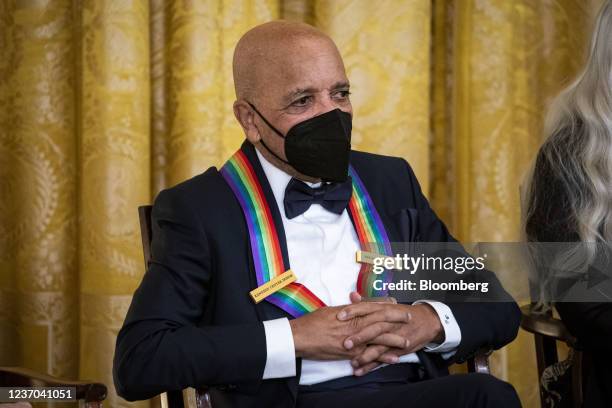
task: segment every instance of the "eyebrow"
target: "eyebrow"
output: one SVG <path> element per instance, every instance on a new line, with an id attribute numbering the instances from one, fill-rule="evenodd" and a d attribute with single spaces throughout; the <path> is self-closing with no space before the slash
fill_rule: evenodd
<path id="1" fill-rule="evenodd" d="M 313 87 L 301 88 L 298 87 L 293 90 L 284 96 L 283 99 L 286 103 L 291 103 L 294 99 L 303 94 L 315 93 L 319 90 Z M 337 81 L 331 88 L 331 90 L 347 89 L 351 87 L 348 81 Z"/>

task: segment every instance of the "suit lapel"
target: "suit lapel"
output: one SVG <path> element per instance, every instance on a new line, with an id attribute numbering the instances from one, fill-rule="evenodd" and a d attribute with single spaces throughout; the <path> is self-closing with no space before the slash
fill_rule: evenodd
<path id="1" fill-rule="evenodd" d="M 396 223 L 394 221 L 394 214 L 389 214 L 386 210 L 387 208 L 382 201 L 382 197 L 378 192 L 378 188 L 385 187 L 380 186 L 380 182 L 376 182 L 369 179 L 369 174 L 368 169 L 359 162 L 355 160 L 351 160 L 351 165 L 357 173 L 369 195 L 386 231 L 390 243 L 391 242 L 398 242 L 405 239 L 396 227 Z M 350 217 L 355 229 L 355 221 L 351 215 Z"/>
<path id="2" fill-rule="evenodd" d="M 376 209 L 385 228 L 390 242 L 414 242 L 419 241 L 417 223 L 417 210 L 408 208 L 402 208 L 398 211 L 392 213 L 385 211 L 388 207 L 382 201 L 382 194 L 377 194 L 378 190 L 381 186 L 372 182 L 368 179 L 369 173 L 367 169 L 363 169 L 358 163 L 352 161 L 352 165 L 356 171 L 369 194 L 373 204 Z M 435 378 L 439 375 L 431 355 L 420 350 L 416 353 L 424 368 L 428 378 Z M 351 216 L 351 221 L 353 224 L 353 228 L 355 228 L 353 217 Z"/>
<path id="3" fill-rule="evenodd" d="M 281 215 L 269 183 L 257 156 L 254 146 L 250 142 L 246 141 L 242 144 L 241 148 L 249 160 L 260 183 L 265 198 L 268 204 L 277 232 L 285 269 L 289 269 L 290 267 L 285 233 Z M 263 301 L 256 305 L 259 313 L 263 320 L 269 320 L 286 317 L 292 320 L 292 316 L 280 308 L 266 301 Z M 286 383 L 295 402 L 297 398 L 297 391 L 301 370 L 301 360 L 299 357 L 296 361 L 296 376 L 287 378 Z M 252 257 L 250 257 L 249 266 L 253 288 L 257 286 L 256 277 Z"/>
<path id="4" fill-rule="evenodd" d="M 286 237 L 282 220 L 278 207 L 268 180 L 256 154 L 254 146 L 246 140 L 242 144 L 241 149 L 247 157 L 252 166 L 256 176 L 261 186 L 265 198 L 269 207 L 277 233 L 284 265 L 287 270 L 290 267 L 287 248 Z M 262 301 L 256 306 L 264 321 L 284 317 L 292 318 L 289 314 L 280 308 L 266 301 Z M 252 285 L 255 289 L 257 285 L 255 270 L 252 259 L 249 263 Z"/>

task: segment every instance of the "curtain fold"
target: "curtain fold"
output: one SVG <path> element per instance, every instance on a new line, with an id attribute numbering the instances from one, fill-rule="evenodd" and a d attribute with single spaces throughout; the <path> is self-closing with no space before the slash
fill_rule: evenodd
<path id="1" fill-rule="evenodd" d="M 533 2 L 528 0 L 498 1 L 454 0 L 449 2 L 434 1 L 437 18 L 446 22 L 434 22 L 434 32 L 438 42 L 433 47 L 435 80 L 433 104 L 436 115 L 432 117 L 434 168 L 433 180 L 441 184 L 433 186 L 433 205 L 450 220 L 451 230 L 461 242 L 512 242 L 521 240 L 519 188 L 525 173 L 542 140 L 543 121 L 548 103 L 573 77 L 583 64 L 593 23 L 593 15 L 603 2 L 567 0 Z M 512 383 L 518 391 L 524 406 L 539 406 L 537 374 L 532 336 L 521 331 L 516 341 L 493 355 L 491 361 L 494 374 Z M 512 265 L 513 259 L 506 259 L 506 264 Z"/>
<path id="2" fill-rule="evenodd" d="M 77 151 L 75 139 L 75 91 L 76 71 L 73 63 L 76 53 L 73 37 L 73 4 L 68 0 L 49 3 L 23 2 L 0 2 L 0 352 L 0 365 L 24 365 L 54 374 L 75 376 L 78 372 L 79 317 L 78 310 L 77 241 Z"/>
<path id="3" fill-rule="evenodd" d="M 277 18 L 309 22 L 329 34 L 341 50 L 352 87 L 355 115 L 353 141 L 356 149 L 404 157 L 410 162 L 433 206 L 456 237 L 464 241 L 513 241 L 520 238 L 518 190 L 522 176 L 542 140 L 542 120 L 548 102 L 581 68 L 595 15 L 602 0 L 421 0 L 374 2 L 359 0 L 201 0 L 179 1 L 147 0 L 66 0 L 44 1 L 9 0 L 0 2 L 0 365 L 20 365 L 56 375 L 102 381 L 110 387 L 108 406 L 151 406 L 151 402 L 127 403 L 115 395 L 111 371 L 115 339 L 135 290 L 144 272 L 136 207 L 151 202 L 159 191 L 224 162 L 240 144 L 244 135 L 233 115 L 234 94 L 231 69 L 232 50 L 243 32 L 256 25 Z M 521 334 L 516 342 L 493 355 L 494 374 L 513 383 L 526 407 L 539 404 L 532 337 Z"/>
<path id="4" fill-rule="evenodd" d="M 429 98 L 430 92 L 431 4 L 430 0 L 418 0 L 382 2 L 370 2 L 340 0 L 334 1 L 314 1 L 315 24 L 333 38 L 342 54 L 350 83 L 355 115 L 353 137 L 354 148 L 378 153 L 404 157 L 408 160 L 417 174 L 425 192 L 429 190 L 429 125 L 430 109 Z"/>
<path id="5" fill-rule="evenodd" d="M 135 215 L 135 207 L 150 200 L 150 96 L 149 3 L 106 0 L 91 0 L 78 3 L 80 57 L 78 61 L 80 81 L 80 91 L 77 99 L 80 110 L 78 131 L 75 136 L 79 144 L 79 242 L 80 344 L 79 377 L 101 380 L 111 389 L 109 404 L 114 407 L 115 392 L 112 383 L 112 358 L 116 336 L 129 306 L 131 296 L 141 279 L 143 268 L 138 219 Z M 146 401 L 135 406 L 149 405 Z"/>

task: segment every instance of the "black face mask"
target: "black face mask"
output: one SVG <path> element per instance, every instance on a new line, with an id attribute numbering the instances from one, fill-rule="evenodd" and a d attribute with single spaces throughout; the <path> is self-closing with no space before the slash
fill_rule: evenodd
<path id="1" fill-rule="evenodd" d="M 285 138 L 285 153 L 287 162 L 276 154 L 261 140 L 263 146 L 278 159 L 288 164 L 301 173 L 314 178 L 319 178 L 324 181 L 337 182 L 346 181 L 348 174 L 352 121 L 351 115 L 339 109 L 333 110 L 298 123 L 291 128 L 285 136 L 271 124 L 267 120 L 253 105 L 248 103 L 254 110 L 271 129 L 279 136 Z"/>

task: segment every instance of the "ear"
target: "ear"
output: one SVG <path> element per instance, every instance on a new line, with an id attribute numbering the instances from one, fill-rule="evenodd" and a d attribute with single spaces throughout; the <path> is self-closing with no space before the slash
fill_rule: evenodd
<path id="1" fill-rule="evenodd" d="M 233 105 L 234 114 L 236 118 L 242 127 L 246 137 L 251 143 L 256 143 L 261 140 L 261 136 L 254 122 L 255 117 L 253 116 L 255 115 L 251 107 L 243 100 L 236 100 Z"/>

